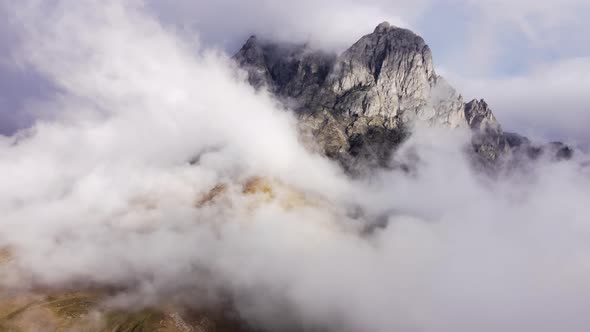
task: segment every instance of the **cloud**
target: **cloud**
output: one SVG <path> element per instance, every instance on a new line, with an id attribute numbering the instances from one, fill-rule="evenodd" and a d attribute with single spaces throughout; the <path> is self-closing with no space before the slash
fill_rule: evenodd
<path id="1" fill-rule="evenodd" d="M 309 42 L 317 47 L 333 50 L 346 48 L 363 35 L 371 32 L 378 23 L 388 19 L 392 24 L 407 26 L 407 19 L 416 13 L 427 1 L 416 1 L 410 4 L 404 1 L 346 1 L 324 0 L 316 1 L 306 0 L 294 2 L 281 2 L 265 0 L 254 0 L 248 1 L 230 0 L 220 1 L 214 4 L 208 2 L 183 0 L 172 3 L 153 0 L 147 0 L 148 8 L 154 11 L 165 21 L 188 30 L 197 30 L 205 41 L 235 50 L 252 34 L 289 42 Z"/>
<path id="2" fill-rule="evenodd" d="M 450 34 L 444 28 L 434 32 L 432 28 L 427 28 L 425 38 L 432 34 L 435 60 L 439 59 L 439 72 L 448 78 L 466 99 L 483 98 L 488 101 L 504 128 L 547 140 L 564 140 L 585 147 L 590 137 L 581 124 L 588 120 L 590 101 L 582 88 L 588 84 L 590 51 L 588 43 L 582 42 L 590 32 L 590 26 L 582 13 L 590 10 L 590 3 L 582 0 L 562 1 L 558 7 L 551 1 L 539 1 L 521 0 L 514 1 L 494 0 L 479 1 L 463 0 L 450 0 L 443 3 L 433 15 L 442 15 L 448 19 L 437 18 L 447 25 L 452 17 L 461 17 L 460 21 Z"/>
<path id="3" fill-rule="evenodd" d="M 455 70 L 464 69 L 466 63 L 470 63 L 469 72 L 493 74 L 503 62 L 509 62 L 526 50 L 528 59 L 522 63 L 548 60 L 543 56 L 581 56 L 590 50 L 583 41 L 590 28 L 582 13 L 590 9 L 590 5 L 585 0 L 565 0 L 556 8 L 553 1 L 457 0 L 386 1 L 378 0 L 360 1 L 306 0 L 293 3 L 259 0 L 240 1 L 228 0 L 211 3 L 199 1 L 176 1 L 172 3 L 155 0 L 147 0 L 147 7 L 165 21 L 181 29 L 198 31 L 205 42 L 236 51 L 250 34 L 258 34 L 283 41 L 303 42 L 308 41 L 314 42 L 316 46 L 330 49 L 348 47 L 361 36 L 371 31 L 380 22 L 384 20 L 422 33 L 426 40 L 441 46 L 434 53 L 446 59 L 448 53 L 461 58 L 455 63 L 449 59 L 445 66 L 453 65 Z M 452 29 L 454 25 L 461 25 L 460 29 Z"/>
<path id="4" fill-rule="evenodd" d="M 132 306 L 157 304 L 163 299 L 188 305 L 210 305 L 229 295 L 243 319 L 269 330 L 288 327 L 325 328 L 346 331 L 586 331 L 588 324 L 586 309 L 590 303 L 590 226 L 587 219 L 590 173 L 577 162 L 532 164 L 526 171 L 492 180 L 474 172 L 462 150 L 469 137 L 463 132 L 417 130 L 395 157 L 402 160 L 418 155 L 416 173 L 383 171 L 365 179 L 349 179 L 331 162 L 308 151 L 298 137 L 293 118 L 269 96 L 251 89 L 225 55 L 188 41 L 159 24 L 142 5 L 127 2 L 62 0 L 51 10 L 16 3 L 15 12 L 24 28 L 20 55 L 25 62 L 59 87 L 59 91 L 33 106 L 55 115 L 14 136 L 0 138 L 0 245 L 12 248 L 16 260 L 0 269 L 0 284 L 11 291 L 37 286 L 59 288 L 75 285 L 125 289 L 112 302 Z"/>
<path id="5" fill-rule="evenodd" d="M 465 36 L 466 40 L 461 46 L 466 54 L 460 59 L 473 65 L 468 69 L 472 74 L 477 72 L 478 64 L 480 72 L 492 75 L 502 68 L 503 63 L 515 62 L 521 68 L 511 68 L 512 71 L 526 71 L 529 67 L 558 58 L 577 57 L 589 54 L 590 48 L 580 42 L 590 30 L 590 26 L 580 13 L 590 10 L 590 4 L 582 0 L 569 0 L 561 2 L 557 8 L 552 1 L 541 1 L 519 0 L 515 1 L 495 0 L 478 1 L 466 0 L 451 0 L 447 3 L 458 5 L 469 14 L 464 21 L 468 32 Z"/>
<path id="6" fill-rule="evenodd" d="M 576 145 L 586 146 L 590 139 L 585 125 L 590 119 L 590 98 L 585 92 L 586 88 L 590 83 L 588 73 L 590 73 L 590 57 L 559 61 L 538 67 L 528 73 L 515 76 L 495 79 L 475 78 L 467 78 L 446 73 L 467 99 L 476 98 L 485 98 L 490 104 L 495 114 L 506 129 L 519 132 L 541 138 L 560 139 Z"/>

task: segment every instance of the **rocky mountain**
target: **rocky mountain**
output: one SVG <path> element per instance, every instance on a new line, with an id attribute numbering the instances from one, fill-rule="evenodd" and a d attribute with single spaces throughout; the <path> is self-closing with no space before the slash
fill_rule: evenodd
<path id="1" fill-rule="evenodd" d="M 409 30 L 396 27 L 384 22 L 377 26 L 373 32 L 364 36 L 340 55 L 326 53 L 311 49 L 307 44 L 280 44 L 251 37 L 234 57 L 239 66 L 247 72 L 249 82 L 256 88 L 266 88 L 297 113 L 303 132 L 309 134 L 317 148 L 330 157 L 338 160 L 349 171 L 355 172 L 368 165 L 387 166 L 391 152 L 408 136 L 412 125 L 417 122 L 430 126 L 453 128 L 464 127 L 473 130 L 473 150 L 475 159 L 487 166 L 492 166 L 507 158 L 520 144 L 514 144 L 514 135 L 504 133 L 488 105 L 482 100 L 475 100 L 465 103 L 459 93 L 435 72 L 431 50 L 421 37 Z"/>

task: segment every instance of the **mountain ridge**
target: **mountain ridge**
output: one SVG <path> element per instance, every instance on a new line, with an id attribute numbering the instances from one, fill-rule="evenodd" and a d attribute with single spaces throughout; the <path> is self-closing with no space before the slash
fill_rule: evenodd
<path id="1" fill-rule="evenodd" d="M 505 133 L 487 103 L 482 99 L 475 99 L 465 103 L 462 96 L 443 77 L 436 74 L 431 51 L 424 39 L 410 30 L 401 28 L 382 22 L 372 32 L 362 37 L 350 47 L 340 54 L 332 54 L 312 49 L 306 44 L 284 44 L 260 40 L 253 35 L 233 57 L 239 67 L 246 71 L 251 85 L 258 89 L 265 88 L 294 110 L 304 131 L 308 131 L 324 154 L 339 161 L 346 169 L 354 173 L 369 166 L 387 167 L 392 151 L 410 135 L 412 123 L 419 122 L 433 127 L 454 128 L 469 128 L 473 133 L 472 148 L 475 160 L 487 168 L 493 167 L 526 150 L 526 156 L 535 159 L 540 154 L 530 152 L 550 150 L 545 146 L 536 146 L 525 138 L 518 145 L 510 144 L 510 139 L 520 135 Z M 552 152 L 558 157 L 571 156 L 571 149 L 559 142 L 568 151 Z"/>

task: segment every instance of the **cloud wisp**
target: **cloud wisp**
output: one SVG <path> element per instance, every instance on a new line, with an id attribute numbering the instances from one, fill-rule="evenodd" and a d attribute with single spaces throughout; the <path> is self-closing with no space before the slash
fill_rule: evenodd
<path id="1" fill-rule="evenodd" d="M 322 328 L 347 331 L 584 331 L 590 323 L 585 313 L 590 301 L 590 207 L 590 173 L 576 162 L 533 164 L 525 175 L 506 175 L 493 181 L 474 173 L 462 151 L 466 133 L 417 130 L 395 157 L 419 156 L 416 172 L 383 171 L 365 179 L 348 179 L 334 163 L 308 151 L 297 134 L 294 118 L 272 98 L 249 87 L 225 55 L 192 44 L 164 28 L 137 3 L 113 1 L 84 2 L 63 0 L 50 10 L 42 10 L 32 2 L 15 8 L 24 27 L 21 57 L 60 88 L 60 92 L 35 105 L 56 115 L 0 142 L 0 245 L 9 247 L 16 258 L 0 270 L 0 281 L 5 290 L 26 290 L 32 287 L 114 287 L 125 290 L 111 301 L 117 305 L 144 306 L 172 300 L 188 306 L 214 305 L 229 296 L 242 318 L 261 328 Z"/>

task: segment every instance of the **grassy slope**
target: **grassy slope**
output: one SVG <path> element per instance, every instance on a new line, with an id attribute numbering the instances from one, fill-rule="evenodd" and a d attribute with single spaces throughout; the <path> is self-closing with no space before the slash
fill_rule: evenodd
<path id="1" fill-rule="evenodd" d="M 248 329 L 236 320 L 221 313 L 186 312 L 170 308 L 146 308 L 139 311 L 130 311 L 107 309 L 101 305 L 102 296 L 96 292 L 64 292 L 47 295 L 20 295 L 16 296 L 0 295 L 0 331 L 22 332 L 29 331 L 113 331 L 121 332 L 134 331 L 151 331 L 174 332 L 178 331 L 213 332 L 230 332 L 248 331 Z"/>

